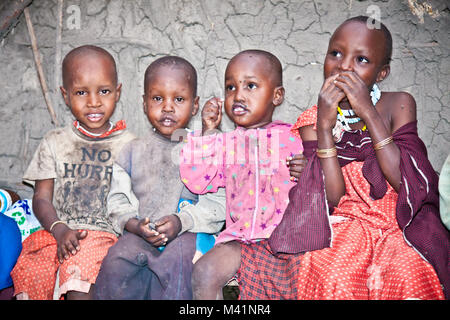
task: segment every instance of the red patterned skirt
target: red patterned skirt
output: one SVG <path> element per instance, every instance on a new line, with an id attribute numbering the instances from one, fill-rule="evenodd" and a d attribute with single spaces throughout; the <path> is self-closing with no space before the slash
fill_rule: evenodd
<path id="1" fill-rule="evenodd" d="M 40 230 L 30 235 L 23 243 L 23 249 L 11 274 L 13 280 L 15 291 L 15 295 L 21 293 L 23 299 L 40 300 L 53 300 L 56 278 L 59 269 L 59 297 L 68 291 L 89 292 L 91 284 L 95 283 L 103 259 L 106 255 L 110 247 L 116 243 L 117 237 L 110 233 L 99 231 L 88 230 L 88 235 L 80 241 L 81 250 L 74 255 L 70 255 L 69 259 L 60 264 L 57 257 L 57 244 L 55 238 L 48 232 L 44 230 Z"/>
<path id="2" fill-rule="evenodd" d="M 305 300 L 328 299 L 344 300 L 357 299 L 361 300 L 382 299 L 398 300 L 403 299 L 444 299 L 443 291 L 433 267 L 419 256 L 403 239 L 400 229 L 393 229 L 382 232 L 356 220 L 348 220 L 333 225 L 333 238 L 332 247 L 299 255 L 281 255 L 277 257 L 272 254 L 266 240 L 252 245 L 242 245 L 242 257 L 239 275 L 240 299 L 298 299 Z"/>

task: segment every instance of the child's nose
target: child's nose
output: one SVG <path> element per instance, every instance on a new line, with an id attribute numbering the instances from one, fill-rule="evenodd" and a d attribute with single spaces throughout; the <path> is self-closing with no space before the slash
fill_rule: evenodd
<path id="1" fill-rule="evenodd" d="M 349 56 L 347 59 L 347 57 L 343 59 L 342 59 L 339 68 L 343 71 L 351 71 L 353 70 L 353 66 L 351 58 Z"/>
<path id="2" fill-rule="evenodd" d="M 91 107 L 99 107 L 101 104 L 101 99 L 95 94 L 89 94 L 88 99 L 88 106 Z"/>
<path id="3" fill-rule="evenodd" d="M 237 101 L 243 101 L 245 99 L 244 94 L 244 88 L 240 87 L 237 87 L 235 90 L 235 95 L 234 100 Z"/>
<path id="4" fill-rule="evenodd" d="M 165 112 L 172 112 L 174 111 L 174 107 L 172 102 L 167 100 L 166 100 L 164 104 L 163 105 L 162 111 L 163 110 Z"/>

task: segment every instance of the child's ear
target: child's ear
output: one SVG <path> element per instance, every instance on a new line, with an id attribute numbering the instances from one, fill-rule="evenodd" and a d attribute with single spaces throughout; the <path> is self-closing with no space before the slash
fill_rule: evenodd
<path id="1" fill-rule="evenodd" d="M 387 64 L 382 67 L 382 68 L 379 72 L 376 79 L 376 83 L 383 81 L 386 77 L 387 78 L 390 73 L 390 65 Z"/>
<path id="2" fill-rule="evenodd" d="M 66 89 L 62 86 L 60 86 L 60 90 L 62 94 L 64 100 L 66 104 L 66 105 L 70 107 L 70 103 L 68 95 Z"/>
<path id="3" fill-rule="evenodd" d="M 284 100 L 285 90 L 283 86 L 278 86 L 280 87 L 276 87 L 274 90 L 273 104 L 275 107 L 280 105 L 282 104 Z"/>
<path id="4" fill-rule="evenodd" d="M 196 96 L 194 100 L 194 102 L 192 112 L 192 116 L 194 116 L 198 113 L 199 107 L 199 96 Z"/>
<path id="5" fill-rule="evenodd" d="M 120 98 L 121 94 L 122 83 L 119 83 L 116 88 L 116 102 L 118 102 Z"/>
<path id="6" fill-rule="evenodd" d="M 147 114 L 147 107 L 146 100 L 146 96 L 145 94 L 142 96 L 143 100 L 143 109 L 145 114 Z"/>

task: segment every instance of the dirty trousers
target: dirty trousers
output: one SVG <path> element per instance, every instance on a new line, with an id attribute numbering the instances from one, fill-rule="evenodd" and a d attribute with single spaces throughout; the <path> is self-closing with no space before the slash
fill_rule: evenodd
<path id="1" fill-rule="evenodd" d="M 125 300 L 187 300 L 192 299 L 191 277 L 193 265 L 192 261 L 196 248 L 196 234 L 186 232 L 171 241 L 162 252 L 139 236 L 127 232 L 119 238 L 115 245 L 111 247 L 103 262 L 95 285 L 94 298 L 101 300 L 114 300 L 118 299 Z"/>

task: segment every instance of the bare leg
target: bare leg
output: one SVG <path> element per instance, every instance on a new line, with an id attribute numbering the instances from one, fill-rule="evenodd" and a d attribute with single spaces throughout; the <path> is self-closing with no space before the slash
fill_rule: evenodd
<path id="1" fill-rule="evenodd" d="M 67 294 L 67 300 L 92 300 L 93 298 L 93 286 L 92 284 L 88 293 L 87 293 L 76 291 L 68 291 Z"/>
<path id="2" fill-rule="evenodd" d="M 228 281 L 233 277 L 240 267 L 241 251 L 241 246 L 239 242 L 235 241 L 225 243 L 221 243 L 214 247 L 199 259 L 194 266 L 192 278 L 193 296 L 194 300 L 223 300 L 223 295 L 222 290 Z"/>

